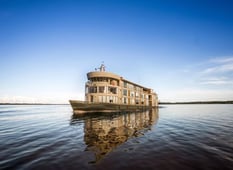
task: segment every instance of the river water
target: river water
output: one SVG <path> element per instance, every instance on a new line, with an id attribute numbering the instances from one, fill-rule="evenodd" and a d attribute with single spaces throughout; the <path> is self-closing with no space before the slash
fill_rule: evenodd
<path id="1" fill-rule="evenodd" d="M 25 170 L 38 169 L 42 170 L 73 169 L 101 169 L 105 170 L 110 169 L 145 169 L 168 170 L 178 169 L 193 170 L 215 170 L 233 169 L 233 105 L 209 104 L 203 105 L 164 105 L 157 110 L 132 113 L 96 114 L 81 116 L 77 116 L 73 115 L 70 105 L 0 105 L 0 169 L 20 169 Z"/>

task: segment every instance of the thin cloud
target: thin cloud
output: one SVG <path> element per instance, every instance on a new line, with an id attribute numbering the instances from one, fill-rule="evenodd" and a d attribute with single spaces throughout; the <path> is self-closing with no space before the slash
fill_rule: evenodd
<path id="1" fill-rule="evenodd" d="M 210 62 L 215 63 L 226 63 L 231 62 L 232 64 L 233 60 L 233 57 L 223 57 L 219 58 L 215 58 L 210 60 Z"/>
<path id="2" fill-rule="evenodd" d="M 220 86 L 229 89 L 233 84 L 233 57 L 217 57 L 219 58 L 214 58 L 209 60 L 204 64 L 203 64 L 202 68 L 199 68 L 200 71 L 199 72 L 197 80 L 198 81 L 200 85 L 204 85 L 208 87 L 213 86 Z"/>
<path id="3" fill-rule="evenodd" d="M 209 85 L 229 85 L 233 84 L 233 81 L 231 80 L 229 80 L 225 78 L 224 79 L 220 78 L 216 78 L 214 79 L 209 79 L 201 81 L 200 84 Z"/>
<path id="4" fill-rule="evenodd" d="M 227 58 L 216 58 L 209 60 L 210 61 L 206 64 L 208 65 L 207 68 L 200 72 L 203 74 L 211 74 L 226 73 L 233 72 L 233 57 L 229 57 Z M 212 66 L 209 66 L 210 65 Z"/>
<path id="5" fill-rule="evenodd" d="M 203 74 L 219 73 L 232 72 L 233 72 L 233 60 L 232 63 L 227 64 L 223 64 L 216 66 L 210 67 L 202 71 Z"/>

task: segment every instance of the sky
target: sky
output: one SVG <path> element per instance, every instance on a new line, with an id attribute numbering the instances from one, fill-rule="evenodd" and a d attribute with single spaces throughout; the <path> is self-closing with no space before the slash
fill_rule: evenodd
<path id="1" fill-rule="evenodd" d="M 69 99 L 83 100 L 85 83 L 87 80 L 86 73 L 93 70 L 103 62 L 106 66 L 106 70 L 122 76 L 126 79 L 152 89 L 157 93 L 160 101 L 165 102 L 180 101 L 233 100 L 233 1 L 229 0 L 91 0 L 42 0 L 38 1 L 30 0 L 0 0 L 0 102 L 33 102 L 68 103 Z"/>

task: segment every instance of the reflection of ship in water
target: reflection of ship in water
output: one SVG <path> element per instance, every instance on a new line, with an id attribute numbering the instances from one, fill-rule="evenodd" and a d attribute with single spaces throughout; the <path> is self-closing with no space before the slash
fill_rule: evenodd
<path id="1" fill-rule="evenodd" d="M 143 112 L 127 113 L 104 114 L 100 116 L 94 116 L 92 113 L 92 116 L 85 116 L 84 121 L 84 140 L 87 146 L 86 150 L 94 152 L 96 160 L 94 162 L 101 160 L 104 156 L 113 150 L 118 146 L 125 142 L 132 137 L 137 137 L 141 135 L 147 131 L 150 130 L 153 125 L 157 122 L 158 116 L 158 109 L 148 110 Z"/>

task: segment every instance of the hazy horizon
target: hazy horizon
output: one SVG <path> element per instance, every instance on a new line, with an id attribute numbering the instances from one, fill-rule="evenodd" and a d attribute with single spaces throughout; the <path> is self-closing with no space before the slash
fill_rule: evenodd
<path id="1" fill-rule="evenodd" d="M 44 1 L 15 0 L 7 1 L 2 0 L 0 4 L 0 99 L 0 103 L 14 102 L 53 103 L 67 103 L 71 99 L 83 100 L 87 72 L 92 71 L 104 61 L 107 71 L 117 74 L 131 81 L 153 89 L 158 95 L 160 101 L 169 102 L 233 100 L 233 9 L 233 2 L 229 0 L 206 0 L 202 1 L 196 0 L 187 1 L 183 0 L 147 1 L 138 0 L 132 1 L 122 1 L 106 0 L 96 1 L 86 0 L 74 1 L 70 0 Z"/>

